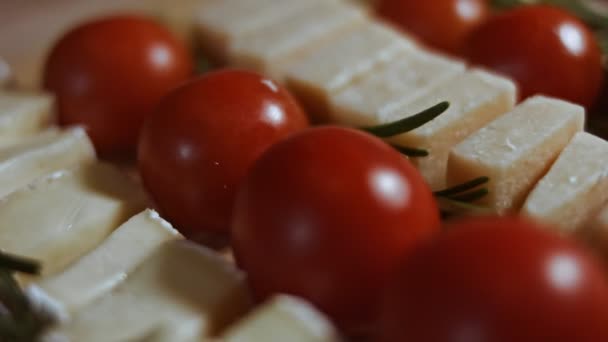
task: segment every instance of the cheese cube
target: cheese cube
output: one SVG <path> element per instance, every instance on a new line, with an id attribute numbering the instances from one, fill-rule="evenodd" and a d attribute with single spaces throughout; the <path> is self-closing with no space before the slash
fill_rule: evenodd
<path id="1" fill-rule="evenodd" d="M 53 120 L 52 109 L 53 99 L 50 95 L 44 94 L 30 94 L 4 91 L 0 93 L 0 141 L 8 139 L 16 139 L 26 135 L 31 135 L 39 132 L 47 128 Z"/>
<path id="2" fill-rule="evenodd" d="M 271 25 L 278 20 L 298 11 L 314 2 L 323 0 L 308 0 L 304 1 L 296 0 L 220 0 L 216 1 L 209 1 L 202 4 L 198 12 L 195 24 L 195 29 L 204 55 L 217 64 L 227 63 L 229 47 L 235 39 L 264 26 Z M 284 28 L 274 27 L 279 30 Z"/>
<path id="3" fill-rule="evenodd" d="M 399 104 L 378 113 L 377 119 L 378 123 L 386 123 L 393 122 L 421 111 L 443 101 L 449 101 L 450 107 L 437 118 L 421 127 L 410 132 L 390 138 L 389 141 L 399 146 L 418 148 L 428 150 L 429 156 L 422 158 L 411 158 L 410 160 L 419 170 L 433 190 L 445 189 L 448 157 L 450 149 L 499 116 L 513 109 L 516 102 L 517 88 L 515 84 L 509 80 L 480 70 L 474 70 L 456 76 L 428 90 L 423 94 L 406 103 Z"/>
<path id="4" fill-rule="evenodd" d="M 356 6 L 334 1 L 314 3 L 310 6 L 278 20 L 272 24 L 236 38 L 229 48 L 230 65 L 250 69 L 262 73 L 277 80 L 282 80 L 283 75 L 273 67 L 282 60 L 292 58 L 305 51 L 310 50 L 345 29 L 362 21 L 365 17 L 363 10 Z"/>
<path id="5" fill-rule="evenodd" d="M 333 327 L 326 317 L 305 301 L 289 295 L 278 295 L 271 299 L 224 332 L 221 337 L 224 342 L 248 342 L 252 341 L 281 342 L 287 341 L 296 342 L 324 341 L 328 342 L 341 340 Z"/>
<path id="6" fill-rule="evenodd" d="M 74 261 L 97 246 L 104 238 L 129 217 L 145 207 L 145 198 L 142 189 L 124 176 L 114 166 L 103 164 L 89 164 L 72 171 L 60 171 L 42 178 L 24 188 L 13 193 L 0 202 L 0 249 L 8 252 L 33 258 L 42 261 L 42 275 L 49 275 L 61 270 Z"/>
<path id="7" fill-rule="evenodd" d="M 489 205 L 499 213 L 519 210 L 529 192 L 546 172 L 573 136 L 583 128 L 584 120 L 584 109 L 580 106 L 559 100 L 540 96 L 536 96 L 527 100 L 508 113 L 500 117 L 470 136 L 452 149 L 449 156 L 448 167 L 448 185 L 453 185 L 482 176 L 490 177 L 490 181 L 487 187 L 491 193 L 479 202 Z"/>
<path id="8" fill-rule="evenodd" d="M 367 22 L 347 32 L 336 37 L 328 43 L 276 67 L 285 73 L 288 85 L 306 108 L 309 113 L 321 121 L 327 118 L 331 96 L 350 84 L 356 79 L 369 73 L 377 66 L 390 61 L 405 51 L 414 49 L 415 43 L 390 27 L 376 22 Z"/>
<path id="9" fill-rule="evenodd" d="M 465 64 L 459 61 L 449 59 L 437 54 L 421 51 L 409 51 L 398 55 L 390 62 L 375 69 L 373 73 L 367 74 L 340 91 L 330 96 L 331 114 L 331 121 L 351 126 L 370 126 L 380 124 L 379 117 L 392 108 L 401 106 L 402 103 L 407 103 L 421 94 L 425 93 L 429 88 L 447 81 L 465 72 Z"/>
<path id="10" fill-rule="evenodd" d="M 81 310 L 69 321 L 53 329 L 46 338 L 62 338 L 73 341 L 101 342 L 135 340 L 148 340 L 147 336 L 162 335 L 161 330 L 174 331 L 187 323 L 190 333 L 200 337 L 208 336 L 232 321 L 247 310 L 250 304 L 243 274 L 212 251 L 188 241 L 169 241 L 162 246 L 132 273 L 128 276 L 126 280 L 111 292 L 95 301 Z"/>
<path id="11" fill-rule="evenodd" d="M 64 314 L 70 314 L 111 290 L 123 281 L 132 271 L 140 263 L 166 241 L 181 238 L 179 234 L 164 220 L 154 211 L 149 209 L 131 218 L 131 219 L 118 228 L 93 251 L 79 259 L 72 265 L 62 272 L 42 280 L 26 289 L 30 293 L 44 293 L 45 297 L 61 307 Z"/>
<path id="12" fill-rule="evenodd" d="M 594 217 L 608 200 L 608 142 L 588 133 L 581 132 L 577 134 L 559 156 L 549 171 L 539 182 L 527 198 L 522 210 L 523 214 L 551 223 L 565 233 L 573 233 L 578 231 Z"/>
<path id="13" fill-rule="evenodd" d="M 73 128 L 60 132 L 49 131 L 15 145 L 0 149 L 0 198 L 26 185 L 35 179 L 55 171 L 76 166 L 95 160 L 95 151 L 88 137 L 82 128 Z"/>
<path id="14" fill-rule="evenodd" d="M 0 58 L 0 88 L 8 86 L 11 82 L 13 77 L 12 76 L 11 68 L 8 64 L 4 59 Z"/>

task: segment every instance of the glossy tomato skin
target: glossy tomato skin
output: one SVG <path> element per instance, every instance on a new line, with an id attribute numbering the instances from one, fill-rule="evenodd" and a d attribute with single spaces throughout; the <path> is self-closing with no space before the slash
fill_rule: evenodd
<path id="1" fill-rule="evenodd" d="M 134 151 L 138 135 L 144 120 L 158 102 L 169 90 L 185 81 L 193 72 L 193 62 L 185 45 L 177 39 L 166 29 L 152 20 L 141 17 L 124 15 L 104 18 L 86 23 L 70 31 L 55 44 L 47 60 L 44 73 L 44 87 L 56 95 L 60 124 L 65 125 L 79 124 L 85 126 L 97 150 L 103 154 L 122 154 Z"/>
<path id="2" fill-rule="evenodd" d="M 328 126 L 306 130 L 287 139 L 269 149 L 254 165 L 237 197 L 232 233 L 233 248 L 239 265 L 246 271 L 255 297 L 262 300 L 276 293 L 288 293 L 305 298 L 324 311 L 349 333 L 363 331 L 375 317 L 379 296 L 395 266 L 418 242 L 436 233 L 439 226 L 439 214 L 433 195 L 421 176 L 408 160 L 379 139 L 355 130 Z"/>
<path id="3" fill-rule="evenodd" d="M 458 54 L 469 32 L 486 19 L 489 13 L 489 8 L 487 0 L 434 0 L 430 1 L 410 0 L 380 0 L 377 9 L 378 15 L 420 38 L 424 42 L 433 47 L 452 54 Z"/>
<path id="4" fill-rule="evenodd" d="M 381 327 L 381 341 L 425 341 L 429 342 L 452 341 L 501 342 L 524 341 L 608 341 L 608 283 L 598 264 L 576 244 L 549 232 L 535 223 L 519 218 L 488 218 L 467 219 L 453 225 L 447 233 L 413 253 L 404 265 L 391 289 L 387 293 Z"/>
<path id="5" fill-rule="evenodd" d="M 510 77 L 519 84 L 522 99 L 539 93 L 564 99 L 589 107 L 593 105 L 602 84 L 603 74 L 601 63 L 601 51 L 590 30 L 576 18 L 564 10 L 549 6 L 536 5 L 520 7 L 493 17 L 471 33 L 465 45 L 464 53 L 471 63 L 484 66 Z"/>
<path id="6" fill-rule="evenodd" d="M 183 233 L 192 238 L 204 232 L 225 233 L 229 230 L 234 196 L 240 182 L 250 166 L 265 149 L 293 132 L 307 127 L 307 118 L 298 103 L 283 87 L 256 73 L 234 70 L 222 70 L 209 73 L 178 88 L 165 97 L 146 123 L 142 132 L 138 153 L 139 167 L 145 186 L 163 214 Z"/>

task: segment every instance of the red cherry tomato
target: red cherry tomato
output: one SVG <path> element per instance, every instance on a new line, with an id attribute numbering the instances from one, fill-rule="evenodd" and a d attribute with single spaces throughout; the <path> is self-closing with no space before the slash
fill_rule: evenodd
<path id="1" fill-rule="evenodd" d="M 378 6 L 378 14 L 382 17 L 411 33 L 416 35 L 429 45 L 444 51 L 454 54 L 459 52 L 468 33 L 485 19 L 490 11 L 486 0 L 380 0 Z"/>
<path id="2" fill-rule="evenodd" d="M 164 98 L 144 126 L 139 145 L 139 168 L 145 185 L 163 214 L 187 236 L 194 238 L 202 232 L 225 232 L 229 230 L 234 196 L 240 182 L 250 166 L 265 149 L 291 133 L 307 126 L 307 120 L 304 113 L 294 99 L 283 87 L 260 75 L 246 71 L 224 70 L 207 74 L 180 87 Z"/>
<path id="3" fill-rule="evenodd" d="M 487 67 L 511 77 L 519 84 L 522 98 L 526 98 L 539 93 L 564 99 L 590 107 L 594 102 L 601 87 L 603 76 L 601 61 L 601 51 L 593 35 L 587 27 L 571 14 L 561 9 L 548 6 L 523 6 L 496 16 L 489 20 L 473 31 L 466 42 L 464 52 L 470 62 Z"/>
<path id="4" fill-rule="evenodd" d="M 535 223 L 519 218 L 499 218 L 489 217 L 468 219 L 453 225 L 450 231 L 410 255 L 393 286 L 388 290 L 382 317 L 382 341 L 424 341 L 428 342 L 451 341 L 505 342 L 522 341 L 608 341 L 608 283 L 598 264 L 575 243 L 553 234 Z"/>
<path id="5" fill-rule="evenodd" d="M 167 30 L 159 24 L 151 20 L 134 16 L 116 16 L 90 22 L 71 30 L 57 42 L 49 56 L 45 68 L 44 87 L 56 95 L 60 123 L 64 125 L 80 124 L 85 126 L 98 151 L 104 154 L 133 152 L 144 119 L 164 94 L 187 79 L 193 73 L 193 64 L 188 49 Z"/>
<path id="6" fill-rule="evenodd" d="M 347 331 L 355 333 L 375 317 L 379 297 L 384 286 L 399 260 L 421 240 L 437 232 L 439 224 L 439 214 L 433 195 L 419 173 L 405 158 L 379 139 L 355 130 L 335 127 L 310 128 L 272 147 L 254 164 L 239 193 L 235 207 L 232 235 L 233 248 L 239 265 L 246 271 L 255 296 L 261 300 L 277 293 L 289 293 L 309 300 L 327 313 Z"/>

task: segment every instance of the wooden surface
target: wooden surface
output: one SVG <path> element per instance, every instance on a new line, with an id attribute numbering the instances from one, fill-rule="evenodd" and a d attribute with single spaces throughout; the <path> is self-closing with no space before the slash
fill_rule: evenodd
<path id="1" fill-rule="evenodd" d="M 170 21 L 174 30 L 183 31 L 194 14 L 196 6 L 205 0 L 32 0 L 0 0 L 0 57 L 6 59 L 12 67 L 19 85 L 26 88 L 38 88 L 40 76 L 44 59 L 49 49 L 59 36 L 74 25 L 87 19 L 112 13 L 138 13 L 155 16 Z"/>

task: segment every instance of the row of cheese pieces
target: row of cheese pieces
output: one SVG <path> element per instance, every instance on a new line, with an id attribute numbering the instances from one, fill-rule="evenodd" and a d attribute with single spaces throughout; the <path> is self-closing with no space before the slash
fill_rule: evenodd
<path id="1" fill-rule="evenodd" d="M 49 308 L 63 323 L 46 337 L 53 340 L 122 341 L 125 336 L 157 341 L 200 341 L 218 328 L 234 320 L 250 307 L 242 275 L 210 251 L 184 242 L 176 243 L 182 237 L 154 212 L 147 210 L 121 225 L 129 216 L 144 208 L 146 204 L 142 189 L 112 165 L 97 162 L 90 142 L 82 129 L 49 130 L 48 123 L 52 121 L 50 96 L 1 93 L 0 98 L 1 137 L 11 136 L 15 139 L 0 147 L 0 179 L 5 179 L 0 189 L 3 199 L 0 204 L 0 250 L 43 260 L 43 276 L 35 279 L 20 278 L 31 298 Z M 324 317 L 300 300 L 282 296 L 271 301 L 223 333 L 222 340 L 235 341 L 247 340 L 282 341 L 288 336 L 298 337 L 303 341 L 331 341 L 337 337 Z M 108 326 L 125 325 L 115 336 L 108 335 Z M 126 277 L 140 263 L 144 264 L 134 277 Z M 113 312 L 124 312 L 122 317 L 103 312 L 104 308 Z M 172 281 L 160 287 L 157 279 L 166 279 Z M 93 301 L 98 298 L 104 304 L 98 305 Z M 106 321 L 98 319 L 96 315 L 106 317 Z M 172 239 L 175 243 L 163 245 Z M 109 293 L 120 284 L 116 292 Z"/>
<path id="2" fill-rule="evenodd" d="M 516 87 L 511 81 L 480 70 L 467 71 L 464 63 L 426 50 L 409 37 L 368 16 L 366 12 L 355 5 L 335 0 L 312 0 L 303 5 L 301 1 L 256 0 L 250 1 L 227 0 L 223 1 L 208 1 L 201 7 L 197 22 L 199 38 L 206 52 L 221 63 L 255 70 L 284 81 L 309 111 L 327 121 L 352 126 L 369 126 L 397 120 L 443 101 L 450 101 L 451 108 L 435 121 L 406 135 L 395 137 L 393 142 L 398 145 L 422 148 L 430 152 L 430 157 L 414 160 L 428 182 L 435 189 L 444 188 L 446 181 L 445 176 L 449 149 L 470 134 L 513 107 L 516 100 Z"/>
<path id="3" fill-rule="evenodd" d="M 241 318 L 250 308 L 251 304 L 242 273 L 229 262 L 213 251 L 186 241 L 154 211 L 148 209 L 134 216 L 116 230 L 95 249 L 61 272 L 29 285 L 25 291 L 39 306 L 60 318 L 60 323 L 48 332 L 43 341 L 86 341 L 90 342 L 137 341 L 202 341 L 211 336 L 219 336 L 217 341 L 337 341 L 337 335 L 325 317 L 303 301 L 289 296 L 277 296 Z"/>
<path id="4" fill-rule="evenodd" d="M 444 100 L 451 102 L 450 110 L 423 127 L 392 139 L 394 144 L 430 150 L 430 157 L 413 160 L 432 187 L 436 189 L 484 175 L 490 177 L 490 195 L 483 201 L 501 213 L 523 209 L 526 214 L 556 223 L 568 231 L 581 229 L 605 201 L 608 190 L 603 189 L 605 149 L 603 140 L 581 132 L 584 122 L 584 108 L 558 100 L 540 96 L 529 100 L 515 108 L 517 89 L 511 81 L 480 70 L 465 71 L 464 64 L 424 50 L 410 39 L 367 17 L 356 7 L 332 0 L 308 2 L 306 6 L 298 6 L 290 1 L 280 1 L 291 10 L 283 11 L 274 0 L 259 0 L 246 2 L 229 1 L 211 2 L 202 7 L 198 17 L 199 36 L 208 53 L 226 64 L 253 69 L 284 80 L 309 109 L 327 114 L 330 121 L 351 126 L 375 125 L 395 121 Z M 560 159 L 543 180 L 534 187 L 559 155 Z M 318 27 L 326 32 L 321 36 L 314 35 Z"/>

